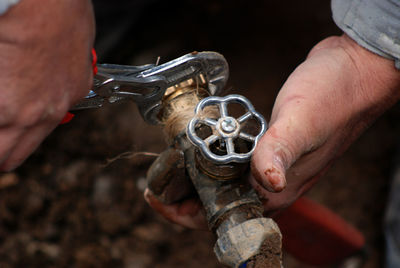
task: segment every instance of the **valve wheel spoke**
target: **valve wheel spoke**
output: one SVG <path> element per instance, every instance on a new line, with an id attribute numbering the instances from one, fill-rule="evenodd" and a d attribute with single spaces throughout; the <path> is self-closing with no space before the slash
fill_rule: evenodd
<path id="1" fill-rule="evenodd" d="M 235 153 L 234 145 L 233 140 L 232 138 L 227 138 L 225 139 L 227 154 L 231 154 Z"/>
<path id="2" fill-rule="evenodd" d="M 208 126 L 213 127 L 215 127 L 217 125 L 217 121 L 211 118 L 205 118 L 200 121 Z"/>
<path id="3" fill-rule="evenodd" d="M 211 145 L 219 139 L 219 136 L 215 135 L 212 135 L 208 137 L 203 141 L 208 145 L 206 146 L 210 146 Z"/>
<path id="4" fill-rule="evenodd" d="M 256 138 L 253 136 L 247 133 L 243 132 L 241 132 L 240 134 L 239 132 L 239 137 L 250 142 L 255 142 Z"/>
<path id="5" fill-rule="evenodd" d="M 221 117 L 227 117 L 228 115 L 227 104 L 226 102 L 222 102 L 219 104 L 219 108 Z"/>
<path id="6" fill-rule="evenodd" d="M 241 124 L 245 121 L 252 117 L 252 113 L 249 111 L 247 112 L 241 116 L 237 119 L 238 123 Z"/>

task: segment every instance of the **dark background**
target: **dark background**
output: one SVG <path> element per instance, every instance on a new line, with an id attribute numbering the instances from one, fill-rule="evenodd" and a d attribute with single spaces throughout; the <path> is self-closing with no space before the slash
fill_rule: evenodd
<path id="1" fill-rule="evenodd" d="M 217 262 L 212 251 L 214 239 L 209 232 L 187 230 L 168 223 L 149 208 L 143 201 L 144 175 L 153 157 L 135 157 L 117 160 L 106 166 L 107 160 L 126 152 L 160 152 L 166 147 L 159 127 L 145 125 L 133 104 L 129 103 L 97 110 L 79 112 L 71 123 L 58 127 L 26 162 L 13 173 L 0 175 L 0 267 L 221 267 Z M 329 1 L 202 1 L 198 0 L 178 1 L 160 1 L 96 0 L 97 30 L 96 48 L 101 62 L 137 65 L 156 62 L 158 56 L 164 62 L 192 51 L 212 50 L 222 53 L 230 63 L 230 77 L 226 91 L 245 95 L 265 117 L 269 118 L 275 96 L 288 76 L 298 64 L 302 62 L 313 45 L 327 36 L 342 34 L 332 21 Z M 399 129 L 396 124 L 400 107 L 394 107 L 358 140 L 307 195 L 313 199 L 326 205 L 360 229 L 366 236 L 370 251 L 366 267 L 382 267 L 384 244 L 381 225 Z M 310 267 L 285 255 L 285 267 Z"/>

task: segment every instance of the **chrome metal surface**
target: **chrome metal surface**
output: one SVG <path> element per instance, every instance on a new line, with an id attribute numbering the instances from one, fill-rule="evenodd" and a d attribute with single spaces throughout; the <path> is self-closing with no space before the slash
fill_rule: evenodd
<path id="1" fill-rule="evenodd" d="M 225 59 L 221 54 L 214 52 L 193 52 L 163 64 L 159 65 L 128 66 L 109 64 L 98 64 L 98 72 L 94 79 L 94 84 L 92 89 L 88 95 L 71 110 L 77 110 L 91 108 L 98 108 L 107 103 L 116 103 L 127 100 L 133 100 L 138 106 L 139 110 L 145 121 L 152 124 L 156 124 L 160 122 L 157 116 L 161 108 L 162 99 L 167 89 L 190 79 L 199 80 L 206 83 L 206 89 L 210 95 L 216 95 L 221 93 L 225 85 L 229 75 L 229 70 L 228 65 Z"/>
<path id="2" fill-rule="evenodd" d="M 262 115 L 255 111 L 253 106 L 248 99 L 240 95 L 233 94 L 223 97 L 211 96 L 200 101 L 196 107 L 195 112 L 195 117 L 188 123 L 186 132 L 188 138 L 194 145 L 198 147 L 205 158 L 215 163 L 222 164 L 233 162 L 243 163 L 249 161 L 258 141 L 267 129 L 267 124 Z M 260 128 L 258 134 L 254 136 L 243 131 L 242 126 L 249 118 L 254 118 L 258 123 Z M 231 103 L 237 103 L 243 106 L 246 111 L 242 116 L 236 118 L 229 116 L 227 105 Z M 219 107 L 220 117 L 219 119 L 208 118 L 203 116 L 203 112 L 206 107 L 215 105 Z M 245 153 L 237 152 L 235 148 L 235 139 L 243 139 L 251 144 L 251 149 Z M 208 137 L 204 139 L 200 138 L 196 132 L 196 128 L 202 124 L 212 128 L 212 134 Z M 217 141 L 224 143 L 226 153 L 223 155 L 215 154 L 210 147 Z"/>

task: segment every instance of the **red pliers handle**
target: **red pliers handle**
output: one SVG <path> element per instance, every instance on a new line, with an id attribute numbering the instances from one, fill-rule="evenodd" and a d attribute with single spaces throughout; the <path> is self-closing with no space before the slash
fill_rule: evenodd
<path id="1" fill-rule="evenodd" d="M 92 52 L 92 63 L 93 75 L 96 75 L 98 71 L 97 62 L 97 55 L 95 50 L 93 47 Z M 64 124 L 69 122 L 73 119 L 74 115 L 73 113 L 67 112 L 67 113 L 64 117 L 60 123 L 60 124 Z"/>

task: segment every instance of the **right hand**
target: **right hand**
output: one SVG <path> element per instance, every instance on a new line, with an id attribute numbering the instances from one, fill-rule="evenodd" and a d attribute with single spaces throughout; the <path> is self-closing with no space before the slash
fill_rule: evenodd
<path id="1" fill-rule="evenodd" d="M 307 58 L 290 76 L 281 90 L 274 105 L 269 129 L 259 142 L 252 158 L 252 175 L 250 181 L 257 191 L 263 202 L 266 212 L 271 214 L 290 205 L 316 182 L 320 176 L 341 153 L 380 115 L 400 98 L 400 72 L 395 69 L 393 61 L 381 57 L 361 47 L 347 36 L 329 38 L 316 45 Z M 178 204 L 164 205 L 153 196 L 150 191 L 146 191 L 145 197 L 150 206 L 170 221 L 192 228 L 205 228 L 204 210 L 194 198 Z"/>
<path id="2" fill-rule="evenodd" d="M 400 97 L 400 72 L 394 67 L 394 62 L 368 51 L 344 34 L 339 37 L 330 37 L 319 43 L 312 49 L 307 58 L 290 76 L 279 93 L 273 108 L 270 127 L 257 146 L 252 159 L 252 176 L 250 181 L 259 194 L 267 212 L 272 213 L 288 206 L 309 189 L 330 166 L 381 114 L 392 106 Z"/>
<path id="3" fill-rule="evenodd" d="M 22 0 L 19 4 L 15 5 L 5 14 L 0 17 L 0 148 L 0 171 L 8 171 L 14 169 L 28 157 L 48 134 L 57 126 L 71 106 L 86 95 L 91 87 L 93 78 L 91 60 L 91 51 L 94 39 L 94 18 L 91 1 L 87 0 Z"/>

